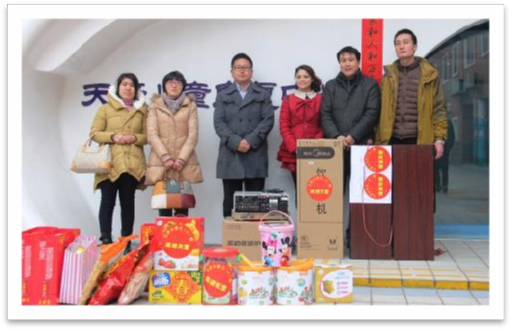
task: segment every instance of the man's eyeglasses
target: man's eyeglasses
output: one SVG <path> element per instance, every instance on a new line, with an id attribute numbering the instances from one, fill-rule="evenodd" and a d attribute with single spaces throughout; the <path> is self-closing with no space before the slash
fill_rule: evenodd
<path id="1" fill-rule="evenodd" d="M 248 66 L 237 66 L 233 67 L 233 71 L 234 70 L 241 72 L 244 71 L 248 71 L 252 69 L 252 67 Z"/>

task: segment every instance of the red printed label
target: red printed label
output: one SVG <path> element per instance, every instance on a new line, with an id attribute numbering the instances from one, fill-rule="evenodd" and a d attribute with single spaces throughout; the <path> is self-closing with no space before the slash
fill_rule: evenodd
<path id="1" fill-rule="evenodd" d="M 365 191 L 369 197 L 378 200 L 383 198 L 389 194 L 391 189 L 391 184 L 388 178 L 381 174 L 373 174 L 366 179 L 364 185 Z"/>
<path id="2" fill-rule="evenodd" d="M 307 184 L 307 191 L 310 198 L 316 201 L 321 202 L 326 200 L 332 195 L 333 191 L 333 185 L 327 176 L 316 175 L 309 180 Z"/>
<path id="3" fill-rule="evenodd" d="M 367 151 L 364 158 L 367 168 L 374 172 L 379 173 L 386 170 L 390 166 L 391 162 L 391 156 L 389 152 L 385 148 L 381 147 L 373 147 Z"/>
<path id="4" fill-rule="evenodd" d="M 231 291 L 232 287 L 233 276 L 233 272 L 231 268 L 228 264 L 222 264 L 214 262 L 210 262 L 205 265 L 204 271 L 204 287 L 207 292 L 211 297 L 216 298 L 220 298 L 225 296 Z"/>
<path id="5" fill-rule="evenodd" d="M 191 251 L 195 246 L 196 241 L 192 232 L 187 226 L 180 224 L 173 224 L 169 225 L 165 225 L 162 234 L 164 245 L 163 249 L 166 254 L 171 257 L 178 259 L 183 258 L 189 255 Z"/>

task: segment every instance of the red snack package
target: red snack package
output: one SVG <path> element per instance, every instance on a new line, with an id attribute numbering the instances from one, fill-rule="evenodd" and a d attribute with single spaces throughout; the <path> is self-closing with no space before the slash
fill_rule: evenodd
<path id="1" fill-rule="evenodd" d="M 89 305 L 105 305 L 113 301 L 118 299 L 124 288 L 136 264 L 146 253 L 148 249 L 148 245 L 143 245 L 123 257 L 104 274 L 98 284 L 98 288 L 89 301 Z"/>
<path id="2" fill-rule="evenodd" d="M 127 284 L 123 290 L 118 300 L 118 304 L 122 305 L 126 305 L 131 303 L 135 300 L 141 296 L 148 284 L 149 277 L 151 272 L 153 268 L 153 260 L 152 255 L 150 250 L 148 249 L 145 255 L 139 262 L 133 272 Z"/>
<path id="3" fill-rule="evenodd" d="M 67 229 L 52 227 L 37 227 L 22 232 L 22 305 L 55 305 L 59 303 L 60 288 L 65 248 L 80 234 L 80 229 Z"/>
<path id="4" fill-rule="evenodd" d="M 140 241 L 141 245 L 143 245 L 149 243 L 154 236 L 155 230 L 155 224 L 153 223 L 147 223 L 142 225 L 141 224 L 140 233 Z"/>

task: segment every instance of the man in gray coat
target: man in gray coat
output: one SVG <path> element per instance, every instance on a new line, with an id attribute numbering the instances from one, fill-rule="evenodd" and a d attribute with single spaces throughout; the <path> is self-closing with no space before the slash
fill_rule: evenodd
<path id="1" fill-rule="evenodd" d="M 328 81 L 323 91 L 321 110 L 321 124 L 325 138 L 342 138 L 344 146 L 344 192 L 345 194 L 350 172 L 350 147 L 355 144 L 364 145 L 373 141 L 375 130 L 379 120 L 381 103 L 380 92 L 378 84 L 375 80 L 362 74 L 360 70 L 360 52 L 351 46 L 342 48 L 336 55 L 340 66 L 340 72 L 335 79 Z M 346 234 L 346 246 L 350 248 L 350 232 L 348 223 Z"/>
<path id="2" fill-rule="evenodd" d="M 268 175 L 268 152 L 267 137 L 274 124 L 274 112 L 269 93 L 264 89 L 251 81 L 253 70 L 253 64 L 251 58 L 242 52 L 234 56 L 231 62 L 231 73 L 235 83 L 218 92 L 215 103 L 214 120 L 215 131 L 220 138 L 219 154 L 217 164 L 217 177 L 223 180 L 224 197 L 223 204 L 223 213 L 224 217 L 230 216 L 233 208 L 233 198 L 235 191 L 240 191 L 244 189 L 248 191 L 262 191 L 265 186 L 265 179 Z"/>

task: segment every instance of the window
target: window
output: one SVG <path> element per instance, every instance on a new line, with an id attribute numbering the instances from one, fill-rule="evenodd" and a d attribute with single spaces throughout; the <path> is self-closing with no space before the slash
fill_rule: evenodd
<path id="1" fill-rule="evenodd" d="M 436 212 L 435 217 L 435 232 L 446 228 L 453 227 L 448 236 L 463 237 L 476 235 L 481 238 L 487 238 L 490 220 L 489 211 L 490 194 L 488 189 L 489 179 L 490 142 L 489 99 L 489 87 L 488 82 L 490 70 L 489 61 L 489 42 L 490 34 L 485 26 L 464 31 L 454 36 L 446 45 L 436 49 L 432 56 L 438 66 L 441 84 L 444 90 L 447 109 L 447 139 L 444 151 L 444 156 L 448 163 L 448 171 L 442 170 L 441 162 L 435 165 Z M 472 207 L 468 204 L 471 199 L 476 199 Z M 441 38 L 439 42 L 446 40 Z"/>
<path id="2" fill-rule="evenodd" d="M 464 55 L 463 60 L 464 58 L 464 68 L 468 68 L 469 67 L 475 63 L 475 40 L 474 36 L 472 36 L 466 39 L 465 39 L 463 43 Z"/>
<path id="3" fill-rule="evenodd" d="M 456 76 L 458 74 L 459 70 L 459 46 L 459 42 L 457 42 L 452 48 L 451 56 L 452 72 L 452 76 Z"/>
<path id="4" fill-rule="evenodd" d="M 488 32 L 484 32 L 478 36 L 478 39 L 479 53 L 481 57 L 485 56 L 489 51 L 489 34 Z"/>
<path id="5" fill-rule="evenodd" d="M 446 53 L 442 58 L 440 67 L 442 80 L 445 81 L 449 80 L 449 74 L 450 66 L 449 57 L 449 53 Z"/>

